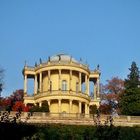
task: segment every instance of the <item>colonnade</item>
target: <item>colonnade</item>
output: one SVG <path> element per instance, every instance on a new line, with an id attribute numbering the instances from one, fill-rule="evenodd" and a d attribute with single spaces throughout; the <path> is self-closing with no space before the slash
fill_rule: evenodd
<path id="1" fill-rule="evenodd" d="M 84 113 L 85 114 L 89 114 L 89 104 L 85 102 L 77 101 L 78 103 L 78 112 L 77 113 L 79 114 Z M 62 113 L 63 110 L 61 108 L 62 103 L 62 99 L 57 99 L 58 103 L 58 113 Z M 70 100 L 67 99 L 69 103 L 69 112 L 66 113 L 73 113 L 72 107 L 73 105 L 73 101 L 75 100 L 69 99 Z M 50 100 L 47 100 L 49 107 L 51 106 L 51 101 L 54 99 Z M 84 106 L 84 112 L 82 112 L 82 103 Z M 39 102 L 39 106 L 41 107 L 43 102 Z"/>
<path id="2" fill-rule="evenodd" d="M 78 87 L 79 93 L 82 92 L 82 83 L 85 82 L 85 91 L 84 93 L 88 95 L 90 95 L 89 86 L 90 86 L 89 82 L 91 81 L 89 77 L 90 76 L 86 74 L 78 71 L 79 74 L 78 79 Z M 33 75 L 34 81 L 34 94 L 41 93 L 43 92 L 43 83 L 42 85 L 43 72 L 40 72 L 40 73 Z M 93 92 L 94 94 L 94 99 L 100 98 L 99 97 L 100 83 L 99 76 L 98 78 L 94 78 L 94 81 L 92 81 L 94 86 Z M 61 92 L 62 87 L 60 86 L 62 86 L 61 81 L 62 83 L 62 70 L 60 69 L 58 69 L 58 76 L 59 74 L 58 79 L 59 77 L 58 82 L 59 89 Z M 28 77 L 28 74 L 24 74 L 24 93 L 27 94 Z M 46 71 L 48 72 L 48 91 L 54 90 L 51 87 L 51 70 Z M 72 77 L 73 71 L 71 70 L 69 70 L 69 88 L 68 90 L 72 91 L 72 81 L 73 81 Z M 81 80 L 84 78 L 84 81 Z M 45 70 L 44 72 L 46 72 Z"/>
<path id="3" fill-rule="evenodd" d="M 94 92 L 94 99 L 97 100 L 95 99 L 100 98 L 100 79 L 98 77 L 94 82 L 93 80 L 94 89 L 93 94 Z"/>

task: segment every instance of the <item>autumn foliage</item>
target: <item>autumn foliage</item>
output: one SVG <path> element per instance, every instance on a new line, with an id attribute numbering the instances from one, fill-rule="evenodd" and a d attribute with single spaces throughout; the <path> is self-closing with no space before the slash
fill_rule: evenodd
<path id="1" fill-rule="evenodd" d="M 102 114 L 110 114 L 111 109 L 111 105 L 109 104 L 102 104 L 104 105 L 100 105 L 99 110 Z"/>
<path id="2" fill-rule="evenodd" d="M 23 90 L 21 89 L 19 90 L 17 90 L 14 92 L 13 93 L 10 97 L 2 98 L 1 97 L 0 104 L 0 110 L 15 111 L 25 111 L 25 112 L 29 111 L 29 107 L 24 105 L 23 102 Z"/>
<path id="3" fill-rule="evenodd" d="M 119 98 L 119 94 L 115 94 L 113 93 L 111 94 L 107 94 L 106 97 L 107 100 L 117 100 L 118 102 Z"/>
<path id="4" fill-rule="evenodd" d="M 16 101 L 12 108 L 13 111 L 21 111 L 28 112 L 29 111 L 29 107 L 24 105 L 22 101 Z"/>
<path id="5" fill-rule="evenodd" d="M 107 84 L 105 85 L 103 90 L 104 90 L 105 93 L 110 94 L 118 94 L 122 93 L 122 92 L 124 89 L 124 81 L 121 79 L 117 77 L 113 77 L 111 80 L 107 80 Z"/>

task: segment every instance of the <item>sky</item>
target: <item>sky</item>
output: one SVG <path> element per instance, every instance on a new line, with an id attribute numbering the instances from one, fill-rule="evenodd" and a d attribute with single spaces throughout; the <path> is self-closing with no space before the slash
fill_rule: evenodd
<path id="1" fill-rule="evenodd" d="M 133 60 L 135 61 L 140 68 L 140 0 L 0 0 L 0 67 L 5 69 L 4 85 L 4 89 L 2 92 L 2 96 L 7 96 L 17 89 L 23 89 L 23 79 L 22 70 L 26 61 L 28 66 L 34 66 L 35 62 L 39 62 L 40 57 L 43 61 L 47 61 L 48 57 L 56 54 L 63 53 L 69 54 L 79 61 L 82 57 L 82 61 L 88 64 L 91 70 L 95 69 L 98 64 L 100 65 L 101 75 L 101 83 L 105 84 L 107 79 L 117 76 L 122 79 L 126 78 L 129 73 L 128 67 L 129 69 Z"/>

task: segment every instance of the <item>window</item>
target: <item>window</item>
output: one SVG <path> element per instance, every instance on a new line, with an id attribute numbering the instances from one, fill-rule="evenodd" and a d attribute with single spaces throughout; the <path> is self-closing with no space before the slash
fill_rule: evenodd
<path id="1" fill-rule="evenodd" d="M 76 93 L 80 92 L 79 91 L 79 84 L 80 83 L 76 82 Z"/>
<path id="2" fill-rule="evenodd" d="M 68 81 L 64 80 L 62 82 L 62 91 L 66 91 L 67 89 L 67 82 Z"/>

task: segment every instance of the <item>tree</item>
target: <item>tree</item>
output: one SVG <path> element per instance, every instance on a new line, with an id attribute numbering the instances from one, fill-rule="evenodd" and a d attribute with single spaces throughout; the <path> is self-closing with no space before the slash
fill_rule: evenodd
<path id="1" fill-rule="evenodd" d="M 20 111 L 28 112 L 29 110 L 28 106 L 25 106 L 22 101 L 16 101 L 12 108 L 13 111 L 17 111 L 22 112 Z"/>
<path id="2" fill-rule="evenodd" d="M 99 108 L 100 112 L 103 114 L 110 114 L 111 112 L 111 105 L 109 104 L 101 104 Z"/>
<path id="3" fill-rule="evenodd" d="M 126 89 L 137 88 L 140 84 L 139 78 L 140 78 L 139 74 L 140 74 L 139 70 L 135 62 L 132 62 L 131 67 L 130 69 L 129 67 L 130 73 L 127 77 L 127 79 L 125 79 L 125 87 Z"/>
<path id="4" fill-rule="evenodd" d="M 113 94 L 118 94 L 122 93 L 122 92 L 124 89 L 124 81 L 121 79 L 117 77 L 113 77 L 111 80 L 107 80 L 107 84 L 103 87 L 104 92 L 110 94 L 110 93 Z"/>
<path id="5" fill-rule="evenodd" d="M 3 89 L 4 81 L 3 83 L 4 73 L 4 69 L 0 68 L 0 96 L 1 98 L 1 93 Z"/>
<path id="6" fill-rule="evenodd" d="M 20 89 L 15 91 L 14 91 L 10 96 L 5 98 L 1 98 L 0 103 L 0 110 L 5 110 L 12 111 L 13 107 L 16 103 L 17 102 L 21 102 L 23 105 L 23 95 L 24 93 L 22 89 Z M 14 110 L 15 112 L 15 109 Z M 24 109 L 23 110 L 24 112 Z"/>
<path id="7" fill-rule="evenodd" d="M 119 111 L 118 104 L 119 99 L 119 95 L 117 94 L 112 94 L 114 93 L 110 94 L 104 94 L 104 98 L 101 100 L 100 104 L 99 109 L 102 114 L 105 114 L 118 115 Z"/>
<path id="8" fill-rule="evenodd" d="M 90 108 L 90 114 L 94 114 L 92 115 L 96 114 L 97 110 L 97 106 L 95 105 L 91 105 Z"/>
<path id="9" fill-rule="evenodd" d="M 117 111 L 119 111 L 118 104 L 119 99 L 119 95 L 124 92 L 124 81 L 121 79 L 117 77 L 113 77 L 109 80 L 107 80 L 107 84 L 102 86 L 102 92 L 105 94 L 102 94 L 102 98 L 101 103 L 99 109 L 101 113 L 106 114 L 110 114 L 114 115 L 112 114 L 116 115 L 120 112 Z"/>
<path id="10" fill-rule="evenodd" d="M 13 92 L 13 93 L 10 97 L 13 102 L 19 101 L 23 101 L 24 92 L 23 89 L 19 89 Z"/>
<path id="11" fill-rule="evenodd" d="M 134 115 L 139 116 L 140 114 L 140 89 L 136 88 L 138 89 L 132 89 L 126 90 L 124 94 L 121 96 L 120 105 L 121 113 L 127 115 Z"/>
<path id="12" fill-rule="evenodd" d="M 43 105 L 40 107 L 38 105 L 34 106 L 30 109 L 30 112 L 49 112 L 49 106 L 47 101 L 45 101 L 41 104 Z"/>
<path id="13" fill-rule="evenodd" d="M 130 75 L 129 73 L 126 80 L 125 78 L 125 84 L 124 82 L 125 87 L 125 91 L 124 92 L 120 97 L 121 97 L 120 100 L 120 106 L 122 114 L 131 115 L 140 115 L 140 89 L 139 84 L 140 86 L 139 75 L 139 70 L 135 62 L 132 62 L 131 68 L 129 69 L 130 71 Z"/>

